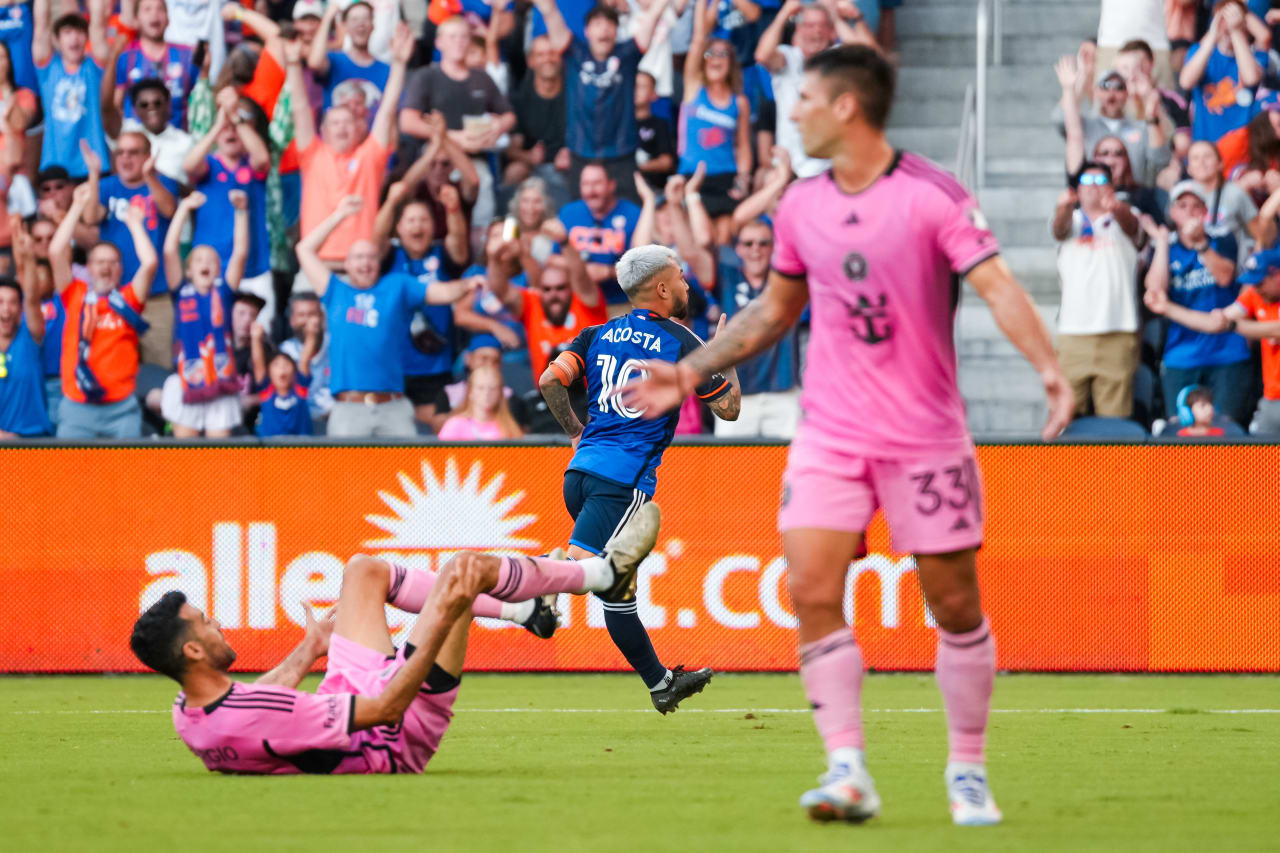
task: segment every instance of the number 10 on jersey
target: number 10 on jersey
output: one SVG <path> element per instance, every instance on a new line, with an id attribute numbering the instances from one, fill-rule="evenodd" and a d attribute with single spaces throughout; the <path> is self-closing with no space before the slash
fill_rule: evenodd
<path id="1" fill-rule="evenodd" d="M 622 362 L 619 368 L 619 359 L 612 355 L 602 353 L 597 355 L 596 364 L 601 370 L 601 384 L 597 402 L 599 411 L 603 413 L 611 410 L 621 417 L 632 419 L 639 418 L 642 414 L 642 410 L 633 409 L 625 405 L 619 396 L 614 395 L 615 390 L 633 380 L 638 373 L 641 378 L 647 378 L 643 360 L 630 358 Z"/>

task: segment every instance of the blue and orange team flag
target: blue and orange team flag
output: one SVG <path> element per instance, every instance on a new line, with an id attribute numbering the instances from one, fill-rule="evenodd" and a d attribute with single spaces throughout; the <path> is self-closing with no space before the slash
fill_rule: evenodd
<path id="1" fill-rule="evenodd" d="M 430 0 L 428 11 L 428 18 L 434 24 L 438 25 L 450 17 L 461 14 L 463 10 L 460 0 Z"/>

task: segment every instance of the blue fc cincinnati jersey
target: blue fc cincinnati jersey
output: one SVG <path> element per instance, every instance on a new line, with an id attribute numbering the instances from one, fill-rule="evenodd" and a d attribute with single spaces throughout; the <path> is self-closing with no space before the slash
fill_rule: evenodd
<path id="1" fill-rule="evenodd" d="M 588 420 L 569 468 L 652 495 L 656 486 L 656 471 L 663 453 L 672 440 L 679 414 L 675 409 L 667 417 L 651 420 L 642 419 L 640 411 L 631 409 L 612 393 L 618 388 L 641 376 L 645 360 L 677 361 L 703 345 L 696 335 L 672 320 L 641 308 L 602 324 L 586 328 L 576 337 L 562 357 L 575 360 L 587 382 Z M 731 385 L 718 373 L 695 390 L 699 398 L 709 402 L 729 393 Z"/>

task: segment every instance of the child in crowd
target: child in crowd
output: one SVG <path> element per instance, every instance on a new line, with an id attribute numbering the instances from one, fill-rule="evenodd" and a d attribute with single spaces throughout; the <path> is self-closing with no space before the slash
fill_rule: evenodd
<path id="1" fill-rule="evenodd" d="M 667 179 L 676 171 L 676 145 L 671 126 L 665 119 L 654 114 L 653 105 L 658 99 L 654 77 L 649 73 L 642 71 L 636 75 L 635 92 L 635 105 L 638 133 L 638 145 L 635 156 L 638 169 L 650 187 L 659 192 L 663 190 Z"/>
<path id="2" fill-rule="evenodd" d="M 284 352 L 276 352 L 268 363 L 263 342 L 266 330 L 256 322 L 251 328 L 251 346 L 254 388 L 261 400 L 261 408 L 255 434 L 261 437 L 285 435 L 312 435 L 313 431 L 307 396 L 311 380 L 310 365 L 320 343 L 321 327 L 319 315 L 308 319 L 304 332 L 304 343 L 297 364 Z"/>
<path id="3" fill-rule="evenodd" d="M 441 440 L 500 440 L 520 437 L 523 433 L 512 415 L 504 393 L 502 376 L 499 370 L 490 364 L 473 369 L 468 378 L 466 395 L 459 409 L 445 421 L 438 434 Z"/>
<path id="4" fill-rule="evenodd" d="M 1224 428 L 1215 424 L 1216 414 L 1212 389 L 1206 386 L 1192 386 L 1183 391 L 1179 412 L 1183 425 L 1176 433 L 1180 437 L 1224 436 Z M 1192 422 L 1187 423 L 1186 417 L 1189 413 Z"/>
<path id="5" fill-rule="evenodd" d="M 238 396 L 239 386 L 232 345 L 231 326 L 232 303 L 244 272 L 249 249 L 248 195 L 241 191 L 231 191 L 228 196 L 234 210 L 233 247 L 224 279 L 221 274 L 222 262 L 217 250 L 208 245 L 196 245 L 188 255 L 184 270 L 180 248 L 183 229 L 190 214 L 206 202 L 204 193 L 192 192 L 179 204 L 165 238 L 163 250 L 166 277 L 174 300 L 176 373 L 166 379 L 162 393 L 162 415 L 172 425 L 174 437 L 226 437 L 243 420 Z"/>
<path id="6" fill-rule="evenodd" d="M 483 35 L 473 32 L 470 45 L 466 57 L 466 65 L 470 68 L 482 71 L 488 74 L 502 95 L 507 96 L 509 92 L 509 67 L 502 59 L 499 48 L 500 36 L 500 29 L 496 21 L 491 21 L 484 31 Z"/>

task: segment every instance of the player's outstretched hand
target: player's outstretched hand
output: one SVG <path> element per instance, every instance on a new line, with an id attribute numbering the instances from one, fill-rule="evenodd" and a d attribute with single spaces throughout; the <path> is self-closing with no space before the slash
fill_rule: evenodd
<path id="1" fill-rule="evenodd" d="M 1049 406 L 1049 414 L 1047 422 L 1042 432 L 1042 439 L 1049 441 L 1059 436 L 1072 419 L 1075 408 L 1075 400 L 1073 390 L 1060 370 L 1055 369 L 1041 374 Z"/>
<path id="2" fill-rule="evenodd" d="M 634 410 L 640 410 L 644 419 L 655 419 L 678 407 L 697 386 L 698 378 L 695 371 L 685 364 L 656 361 L 646 362 L 642 378 L 630 382 L 615 391 L 625 405 Z"/>
<path id="3" fill-rule="evenodd" d="M 331 608 L 321 619 L 317 619 L 309 605 L 304 604 L 305 624 L 305 634 L 304 641 L 311 645 L 311 649 L 318 657 L 327 654 L 336 621 L 337 607 Z"/>

